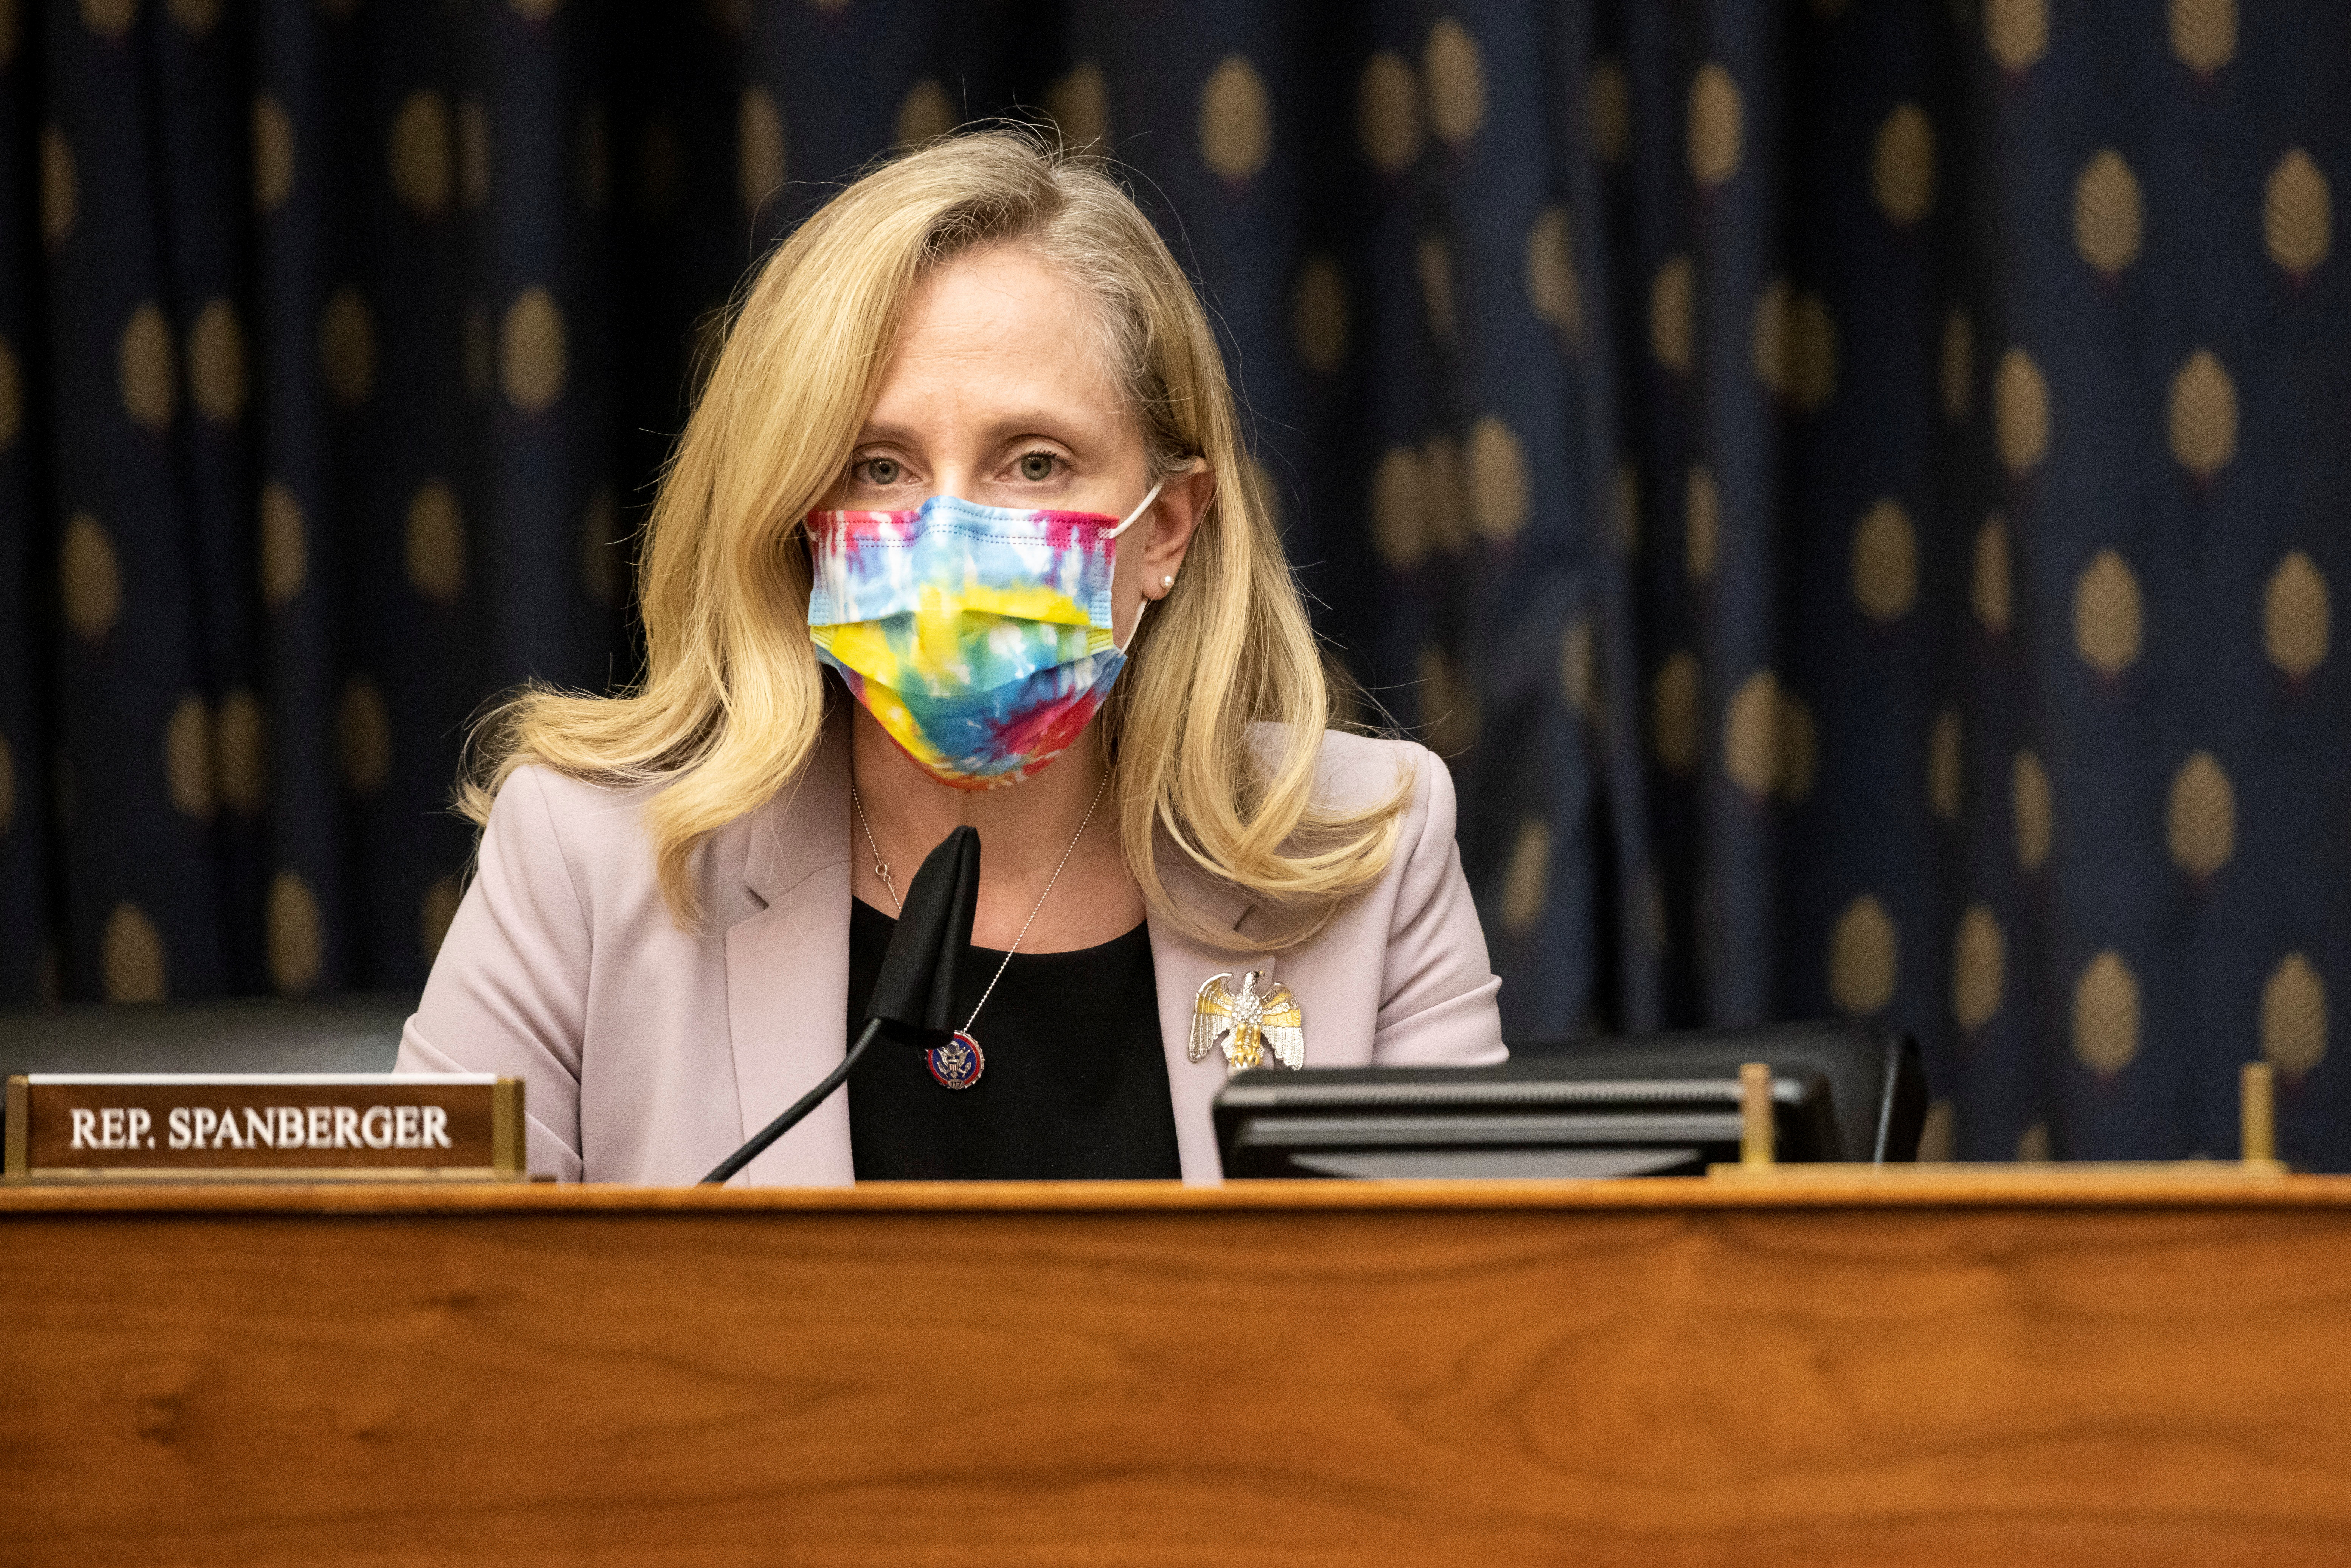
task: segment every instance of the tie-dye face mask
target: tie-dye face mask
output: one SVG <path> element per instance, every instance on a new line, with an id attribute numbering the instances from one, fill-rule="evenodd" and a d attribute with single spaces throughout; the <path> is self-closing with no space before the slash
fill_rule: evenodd
<path id="1" fill-rule="evenodd" d="M 813 580 L 808 619 L 817 651 L 890 736 L 922 767 L 946 783 L 974 790 L 1017 783 L 1040 770 L 1079 737 L 1111 689 L 1125 660 L 1112 633 L 1113 541 L 1148 508 L 1162 486 L 1157 484 L 1123 521 L 1102 514 L 989 507 L 939 495 L 912 512 L 831 511 L 810 514 Z"/>

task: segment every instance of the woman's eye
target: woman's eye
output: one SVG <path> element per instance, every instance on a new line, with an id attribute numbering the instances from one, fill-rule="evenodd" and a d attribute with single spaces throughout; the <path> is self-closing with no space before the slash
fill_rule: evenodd
<path id="1" fill-rule="evenodd" d="M 904 475 L 901 466 L 894 459 L 883 457 L 866 459 L 862 465 L 865 469 L 866 483 L 885 487 L 896 484 Z"/>
<path id="2" fill-rule="evenodd" d="M 1022 478 L 1030 482 L 1040 482 L 1052 477 L 1058 459 L 1052 455 L 1041 452 L 1027 454 L 1019 460 L 1019 471 Z"/>

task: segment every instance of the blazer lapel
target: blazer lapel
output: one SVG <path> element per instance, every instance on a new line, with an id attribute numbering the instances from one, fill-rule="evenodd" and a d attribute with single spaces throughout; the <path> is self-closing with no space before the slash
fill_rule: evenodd
<path id="1" fill-rule="evenodd" d="M 1196 1064 L 1187 1058 L 1189 1033 L 1197 991 L 1210 976 L 1252 967 L 1245 956 L 1246 937 L 1237 930 L 1250 908 L 1246 894 L 1202 873 L 1170 852 L 1163 852 L 1159 870 L 1170 897 L 1217 930 L 1234 932 L 1232 947 L 1209 947 L 1176 930 L 1170 922 L 1149 920 L 1156 995 L 1184 1181 L 1193 1185 L 1218 1185 L 1221 1180 L 1221 1164 L 1210 1119 L 1210 1103 L 1227 1079 L 1226 1064 L 1221 1052 Z"/>
<path id="2" fill-rule="evenodd" d="M 726 929 L 725 938 L 729 1028 L 744 1139 L 760 1130 L 839 1064 L 844 1053 L 851 889 L 846 717 L 837 710 L 827 721 L 820 743 L 797 779 L 758 813 L 739 874 L 765 908 Z M 750 1185 L 849 1185 L 854 1176 L 845 1087 L 750 1165 L 742 1180 Z"/>

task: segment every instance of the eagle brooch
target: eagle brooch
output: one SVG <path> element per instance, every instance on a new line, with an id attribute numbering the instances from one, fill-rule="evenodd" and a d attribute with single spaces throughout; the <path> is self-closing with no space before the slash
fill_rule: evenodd
<path id="1" fill-rule="evenodd" d="M 1259 1067 L 1269 1053 L 1290 1070 L 1302 1069 L 1305 1061 L 1302 1008 L 1285 985 L 1276 984 L 1261 994 L 1257 988 L 1264 972 L 1253 970 L 1241 974 L 1238 992 L 1227 985 L 1235 977 L 1226 972 L 1210 977 L 1197 991 L 1189 1040 L 1187 1059 L 1197 1063 L 1221 1046 L 1230 1073 Z"/>

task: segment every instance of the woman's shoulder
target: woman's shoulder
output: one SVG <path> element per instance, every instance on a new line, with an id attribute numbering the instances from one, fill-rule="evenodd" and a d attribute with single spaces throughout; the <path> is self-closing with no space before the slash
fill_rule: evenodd
<path id="1" fill-rule="evenodd" d="M 1450 776 L 1442 758 L 1416 740 L 1333 728 L 1323 732 L 1316 767 L 1315 804 L 1328 810 L 1349 810 L 1369 809 L 1394 798 L 1402 789 L 1409 792 L 1414 811 L 1423 810 L 1433 791 L 1441 791 L 1450 800 Z M 1280 726 L 1261 725 L 1261 744 L 1270 750 L 1280 745 Z"/>
<path id="2" fill-rule="evenodd" d="M 651 852 L 643 820 L 643 807 L 658 785 L 640 782 L 625 783 L 580 778 L 543 763 L 528 763 L 515 768 L 499 785 L 484 834 L 485 850 L 559 862 L 575 879 L 652 873 Z"/>
<path id="3" fill-rule="evenodd" d="M 654 839 L 645 821 L 644 808 L 667 780 L 615 780 L 581 778 L 540 762 L 515 767 L 498 789 L 482 841 L 481 854 L 521 862 L 549 874 L 560 871 L 591 911 L 634 914 L 664 903 Z M 743 917 L 757 906 L 744 905 L 744 872 L 755 833 L 769 814 L 757 810 L 709 834 L 695 850 L 695 875 L 705 912 L 724 925 Z"/>

